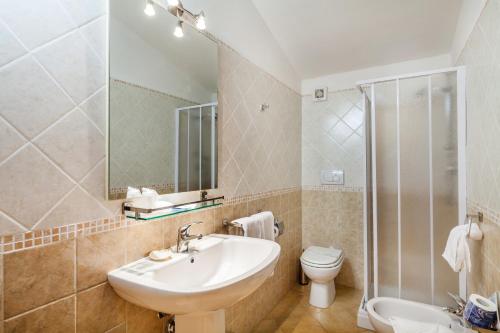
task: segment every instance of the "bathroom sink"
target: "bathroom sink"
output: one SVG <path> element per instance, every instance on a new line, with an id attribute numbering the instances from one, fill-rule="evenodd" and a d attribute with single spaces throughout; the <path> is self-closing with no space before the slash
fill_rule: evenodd
<path id="1" fill-rule="evenodd" d="M 176 315 L 176 331 L 180 331 L 221 332 L 220 321 L 224 319 L 223 309 L 230 306 L 254 291 L 272 274 L 280 254 L 280 244 L 266 240 L 237 236 L 213 234 L 190 242 L 191 253 L 174 253 L 171 259 L 163 262 L 155 262 L 147 257 L 107 273 L 111 285 L 120 296 L 130 302 L 152 310 Z M 205 322 L 203 329 L 192 325 L 198 319 Z M 207 322 L 219 322 L 215 327 L 205 330 Z M 190 325 L 184 329 L 180 321 Z M 191 318 L 190 314 L 196 314 L 196 318 Z"/>

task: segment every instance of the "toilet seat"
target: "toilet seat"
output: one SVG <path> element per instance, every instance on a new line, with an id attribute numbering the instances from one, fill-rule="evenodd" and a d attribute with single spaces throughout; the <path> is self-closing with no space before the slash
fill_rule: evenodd
<path id="1" fill-rule="evenodd" d="M 300 259 L 302 263 L 312 267 L 323 268 L 333 268 L 341 265 L 344 257 L 343 250 L 339 249 L 332 248 L 328 248 L 316 246 L 310 246 L 302 254 Z"/>
<path id="2" fill-rule="evenodd" d="M 340 259 L 335 265 L 328 264 L 330 265 L 323 265 L 312 263 L 309 262 L 301 259 L 301 264 L 309 267 L 321 269 L 335 269 L 341 266 L 343 263 L 344 258 L 342 257 L 341 261 Z"/>

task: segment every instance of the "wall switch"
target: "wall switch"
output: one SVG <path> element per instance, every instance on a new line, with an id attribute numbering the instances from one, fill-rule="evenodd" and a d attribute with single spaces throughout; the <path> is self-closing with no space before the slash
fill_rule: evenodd
<path id="1" fill-rule="evenodd" d="M 344 171 L 342 170 L 322 170 L 321 173 L 321 184 L 326 185 L 344 185 Z"/>

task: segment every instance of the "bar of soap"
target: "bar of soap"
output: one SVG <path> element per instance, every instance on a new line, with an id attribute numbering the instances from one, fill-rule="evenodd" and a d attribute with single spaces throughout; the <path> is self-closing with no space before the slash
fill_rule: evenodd
<path id="1" fill-rule="evenodd" d="M 151 260 L 158 261 L 164 261 L 168 260 L 172 258 L 172 253 L 170 249 L 165 249 L 163 250 L 154 250 L 150 252 L 149 257 Z"/>

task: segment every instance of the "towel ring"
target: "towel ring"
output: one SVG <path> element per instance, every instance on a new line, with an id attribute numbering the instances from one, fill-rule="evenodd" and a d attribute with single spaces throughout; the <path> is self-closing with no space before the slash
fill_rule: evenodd
<path id="1" fill-rule="evenodd" d="M 483 221 L 483 213 L 481 212 L 476 213 L 478 214 L 466 214 L 466 218 L 468 222 L 468 229 L 467 236 L 469 239 L 470 235 L 472 226 L 472 220 L 475 218 L 477 218 L 479 223 L 482 223 Z"/>

